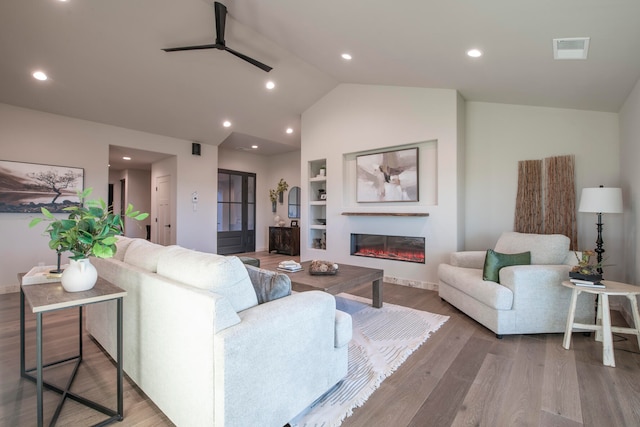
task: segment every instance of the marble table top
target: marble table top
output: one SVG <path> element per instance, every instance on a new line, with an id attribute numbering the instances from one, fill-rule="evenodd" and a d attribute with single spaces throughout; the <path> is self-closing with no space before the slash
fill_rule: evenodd
<path id="1" fill-rule="evenodd" d="M 76 292 L 69 292 L 65 291 L 60 282 L 40 284 L 22 285 L 21 288 L 26 300 L 31 308 L 33 313 L 43 312 L 99 302 L 123 297 L 127 295 L 126 291 L 102 278 L 98 277 L 96 284 L 92 289 L 86 291 Z M 25 273 L 19 273 L 18 277 L 20 284 L 22 277 Z"/>

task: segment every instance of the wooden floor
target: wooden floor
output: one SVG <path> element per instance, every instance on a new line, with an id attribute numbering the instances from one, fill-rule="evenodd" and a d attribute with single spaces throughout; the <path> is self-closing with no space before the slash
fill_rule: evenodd
<path id="1" fill-rule="evenodd" d="M 435 292 L 389 284 L 384 284 L 384 301 L 450 316 L 449 320 L 391 376 L 387 378 L 365 404 L 343 423 L 343 427 L 366 426 L 592 426 L 640 426 L 640 357 L 637 341 L 631 336 L 617 334 L 614 338 L 616 369 L 602 366 L 601 345 L 583 334 L 574 334 L 570 351 L 562 349 L 562 334 L 505 336 L 502 340 L 439 298 Z M 35 426 L 35 385 L 19 377 L 19 297 L 17 293 L 0 295 L 0 426 Z M 81 368 L 73 390 L 88 395 L 106 406 L 115 407 L 115 372 L 112 363 L 91 339 L 85 338 L 85 365 Z M 77 321 L 74 310 L 63 310 L 45 316 L 45 353 L 47 360 L 72 354 L 76 346 Z M 133 383 L 127 380 L 125 384 L 125 418 L 121 426 L 169 426 L 173 425 Z M 67 402 L 58 425 L 69 426 L 89 425 L 101 421 L 101 415 L 72 402 Z M 34 365 L 35 319 L 27 315 L 28 366 Z M 49 419 L 56 405 L 57 394 L 45 391 L 45 420 Z M 264 266 L 272 266 L 289 257 L 256 253 Z M 47 373 L 47 380 L 62 382 L 70 367 L 61 367 Z M 354 293 L 371 298 L 369 285 Z M 621 316 L 614 316 L 614 322 L 623 323 Z"/>

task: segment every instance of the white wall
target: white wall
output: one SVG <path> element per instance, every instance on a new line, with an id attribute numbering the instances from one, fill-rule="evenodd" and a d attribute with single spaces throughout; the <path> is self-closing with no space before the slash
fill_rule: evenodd
<path id="1" fill-rule="evenodd" d="M 640 219 L 638 215 L 638 202 L 640 198 L 640 79 L 628 97 L 620 112 L 620 135 L 621 147 L 620 154 L 621 176 L 621 184 L 625 204 L 624 223 L 624 252 L 625 256 L 624 263 L 624 275 L 623 280 L 627 283 L 639 285 L 640 271 L 640 242 L 638 238 L 638 230 Z"/>
<path id="2" fill-rule="evenodd" d="M 578 204 L 582 187 L 616 187 L 620 186 L 619 163 L 620 155 L 618 115 L 611 113 L 488 103 L 468 102 L 466 122 L 466 193 L 465 224 L 466 230 L 465 247 L 469 250 L 483 250 L 494 246 L 501 232 L 513 230 L 517 181 L 517 161 L 575 154 L 575 177 Z M 603 215 L 603 235 L 605 256 L 613 266 L 606 268 L 606 277 L 613 280 L 621 279 L 622 270 L 622 242 L 623 238 L 622 215 Z M 581 249 L 595 249 L 597 219 L 595 214 L 577 213 L 578 231 L 578 244 Z"/>
<path id="3" fill-rule="evenodd" d="M 238 171 L 256 173 L 256 251 L 268 251 L 268 227 L 274 224 L 273 218 L 277 215 L 289 222 L 287 214 L 287 200 L 288 192 L 284 194 L 284 204 L 277 203 L 277 213 L 272 213 L 271 203 L 269 199 L 269 189 L 275 189 L 281 177 L 289 184 L 289 188 L 300 185 L 300 150 L 276 156 L 266 156 L 222 148 L 219 151 L 219 168 Z"/>
<path id="4" fill-rule="evenodd" d="M 108 189 L 108 159 L 109 145 L 114 144 L 177 155 L 177 181 L 176 185 L 177 215 L 177 243 L 183 246 L 209 252 L 215 252 L 216 197 L 214 191 L 208 196 L 203 189 L 217 187 L 217 147 L 203 145 L 202 156 L 191 156 L 191 141 L 182 140 L 141 132 L 0 104 L 0 158 L 7 160 L 69 166 L 84 168 L 86 187 L 94 187 L 93 197 L 107 199 Z M 0 262 L 0 286 L 17 284 L 17 273 L 27 271 L 40 262 L 55 264 L 55 252 L 48 249 L 48 239 L 41 235 L 42 228 L 37 230 L 28 228 L 28 224 L 33 215 L 0 213 L 0 233 L 7 244 L 1 245 Z M 201 195 L 198 212 L 192 213 L 190 193 L 198 188 Z"/>
<path id="5" fill-rule="evenodd" d="M 312 249 L 309 240 L 307 219 L 310 212 L 304 201 L 308 199 L 308 186 L 302 185 L 302 204 L 301 259 L 326 259 L 341 263 L 381 268 L 390 279 L 415 286 L 430 287 L 437 282 L 437 265 L 447 259 L 450 252 L 457 250 L 460 241 L 458 220 L 460 205 L 457 190 L 461 174 L 458 156 L 463 143 L 463 136 L 459 135 L 460 105 L 463 101 L 454 90 L 449 90 L 343 84 L 337 87 L 305 112 L 302 117 L 301 180 L 306 183 L 309 175 L 308 161 L 326 158 L 327 176 L 327 251 Z M 422 201 L 423 190 L 419 202 L 408 202 L 390 207 L 384 204 L 369 204 L 365 207 L 345 206 L 344 198 L 330 196 L 356 191 L 347 185 L 349 171 L 343 168 L 344 154 L 418 143 L 426 141 L 437 141 L 436 203 Z M 350 256 L 350 232 L 425 237 L 427 260 L 426 265 Z M 367 217 L 345 216 L 341 212 L 355 208 L 404 212 L 428 211 L 430 217 Z"/>
<path id="6" fill-rule="evenodd" d="M 150 171 L 130 169 L 123 171 L 123 177 L 126 181 L 125 210 L 129 204 L 133 205 L 134 209 L 143 212 L 151 213 L 151 175 Z M 124 218 L 125 230 L 125 236 L 135 238 L 146 238 L 146 225 L 150 225 L 150 216 L 147 219 L 140 221 L 128 218 Z"/>
<path id="7" fill-rule="evenodd" d="M 126 210 L 128 204 L 132 204 L 135 210 L 142 212 L 148 212 L 150 216 L 144 220 L 138 221 L 128 218 L 124 218 L 125 236 L 135 238 L 146 238 L 146 226 L 151 223 L 151 174 L 149 171 L 128 169 L 116 171 L 109 169 L 109 184 L 113 185 L 114 198 L 113 205 L 113 209 L 115 213 L 121 212 L 121 180 L 125 180 L 125 193 L 124 197 L 125 203 L 124 209 Z"/>

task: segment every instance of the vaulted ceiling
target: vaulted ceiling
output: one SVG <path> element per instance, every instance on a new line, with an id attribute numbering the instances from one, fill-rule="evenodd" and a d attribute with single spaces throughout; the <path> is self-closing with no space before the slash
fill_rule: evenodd
<path id="1" fill-rule="evenodd" d="M 457 89 L 466 100 L 617 112 L 640 76 L 640 2 L 636 0 L 449 0 L 401 0 L 391 1 L 369 0 L 223 0 L 229 12 L 226 24 L 226 45 L 273 67 L 269 74 L 223 51 L 217 49 L 167 53 L 161 48 L 211 43 L 215 40 L 214 8 L 212 0 L 3 0 L 0 4 L 0 102 L 113 125 L 215 145 L 226 141 L 229 146 L 244 147 L 256 143 L 277 152 L 300 147 L 300 114 L 340 83 L 353 83 Z M 552 39 L 563 37 L 591 37 L 587 60 L 553 60 Z M 41 69 L 49 75 L 48 81 L 38 82 L 30 74 Z M 483 57 L 473 59 L 464 53 L 473 47 L 483 51 Z M 277 86 L 271 91 L 264 87 L 269 79 Z M 342 60 L 341 53 L 351 53 L 352 61 Z M 221 123 L 227 119 L 232 125 L 226 129 Z"/>

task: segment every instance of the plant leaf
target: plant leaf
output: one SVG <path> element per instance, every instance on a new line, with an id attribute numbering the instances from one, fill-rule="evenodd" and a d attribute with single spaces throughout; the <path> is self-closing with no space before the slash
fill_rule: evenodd
<path id="1" fill-rule="evenodd" d="M 39 218 L 34 218 L 30 221 L 29 226 L 29 228 L 31 228 L 43 221 L 43 218 L 37 217 Z"/>

